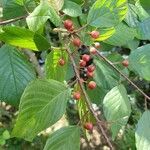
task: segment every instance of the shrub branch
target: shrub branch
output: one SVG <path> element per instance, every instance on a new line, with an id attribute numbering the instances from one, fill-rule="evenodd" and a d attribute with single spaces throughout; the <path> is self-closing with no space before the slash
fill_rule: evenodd
<path id="1" fill-rule="evenodd" d="M 68 46 L 66 50 L 68 54 L 73 67 L 73 69 L 75 73 L 77 79 L 80 87 L 80 91 L 81 90 L 84 97 L 85 97 L 85 101 L 88 107 L 88 108 L 93 115 L 97 123 L 98 127 L 100 130 L 102 134 L 106 140 L 110 148 L 113 150 L 113 147 L 111 143 L 109 138 L 105 132 L 105 131 L 101 124 L 102 122 L 98 117 L 93 108 L 89 98 L 85 90 L 81 80 L 80 77 L 79 72 L 78 72 L 76 64 L 69 48 Z"/>
<path id="2" fill-rule="evenodd" d="M 124 78 L 136 89 L 147 99 L 150 100 L 150 97 L 145 93 L 133 82 L 124 74 L 109 60 L 104 56 L 97 50 L 97 55 L 100 57 L 108 64 L 117 72 Z"/>
<path id="3" fill-rule="evenodd" d="M 27 16 L 27 15 L 23 16 L 22 16 L 11 19 L 2 21 L 1 20 L 0 25 L 5 25 L 10 23 L 15 22 L 19 20 L 25 19 Z"/>

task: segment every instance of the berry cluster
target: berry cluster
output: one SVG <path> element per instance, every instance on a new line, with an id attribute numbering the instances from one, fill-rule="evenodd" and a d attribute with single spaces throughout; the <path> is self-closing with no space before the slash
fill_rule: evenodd
<path id="1" fill-rule="evenodd" d="M 101 45 L 97 42 L 91 47 L 89 47 L 83 44 L 78 36 L 75 35 L 75 32 L 73 22 L 70 20 L 68 19 L 64 21 L 64 28 L 70 33 L 72 40 L 71 38 L 72 44 L 76 47 L 77 47 L 79 55 L 80 55 L 79 64 L 78 62 L 79 68 L 79 73 L 81 81 L 91 90 L 95 89 L 96 87 L 96 83 L 93 81 L 88 81 L 88 79 L 91 79 L 94 75 L 95 68 L 96 68 L 94 64 L 93 63 L 93 54 L 94 56 L 97 52 L 97 48 L 101 47 L 99 46 Z M 88 34 L 92 37 L 91 38 L 95 39 L 99 38 L 100 35 L 98 31 L 95 30 L 91 32 Z M 80 91 L 75 91 L 72 95 L 73 99 L 75 100 L 79 100 L 81 99 L 81 95 Z M 88 130 L 92 130 L 93 128 L 93 124 L 89 122 L 87 122 L 84 124 L 84 128 Z M 66 63 L 65 62 L 63 58 L 60 58 L 59 62 L 58 62 L 60 66 L 62 66 Z M 76 77 L 73 77 L 73 80 L 76 80 Z"/>
<path id="2" fill-rule="evenodd" d="M 83 44 L 80 39 L 78 35 L 76 35 L 76 30 L 74 30 L 74 26 L 72 21 L 70 20 L 65 20 L 64 23 L 64 28 L 70 33 L 72 40 L 71 40 L 73 45 L 78 48 L 78 52 L 80 56 L 79 63 L 78 62 L 79 68 L 79 73 L 81 81 L 91 90 L 95 89 L 96 87 L 96 83 L 93 81 L 87 81 L 92 78 L 93 78 L 95 69 L 96 68 L 94 64 L 93 63 L 93 55 L 97 54 L 97 49 L 100 48 L 100 44 L 97 42 L 95 42 L 93 46 L 90 47 Z M 94 39 L 98 39 L 100 35 L 101 34 L 97 31 L 95 30 L 89 33 L 89 35 Z M 86 129 L 90 131 L 94 130 L 93 129 L 93 125 L 91 122 L 87 122 L 82 126 Z M 73 93 L 73 99 L 75 100 L 79 100 L 81 99 L 81 95 L 80 91 L 77 91 Z M 124 60 L 123 62 L 122 60 L 122 64 L 124 67 L 128 67 L 129 63 L 128 60 Z M 63 66 L 65 63 L 65 61 L 61 58 L 59 61 L 60 66 Z M 73 80 L 76 80 L 76 77 L 73 77 Z"/>

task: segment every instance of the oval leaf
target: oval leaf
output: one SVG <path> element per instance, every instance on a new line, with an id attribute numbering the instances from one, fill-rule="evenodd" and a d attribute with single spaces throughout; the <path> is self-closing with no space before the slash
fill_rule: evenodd
<path id="1" fill-rule="evenodd" d="M 70 97 L 70 90 L 63 84 L 57 81 L 53 80 L 43 80 L 37 79 L 29 84 L 25 90 L 21 98 L 21 100 L 19 108 L 19 113 L 16 124 L 13 130 L 12 136 L 16 137 L 20 137 L 30 141 L 41 131 L 52 125 L 58 121 L 61 118 L 65 111 L 68 98 Z"/>
<path id="2" fill-rule="evenodd" d="M 91 26 L 98 27 L 112 27 L 116 25 L 124 19 L 125 15 L 127 12 L 127 1 L 125 0 L 97 0 L 93 5 L 89 12 L 87 20 L 87 23 L 91 25 Z"/>
<path id="3" fill-rule="evenodd" d="M 49 5 L 48 2 L 44 1 L 42 1 L 39 6 L 38 5 L 35 9 L 26 19 L 29 29 L 33 31 L 36 31 L 43 27 L 47 20 L 50 19 L 54 25 L 58 26 L 58 24 L 59 26 L 61 22 L 60 18 L 52 6 Z"/>
<path id="4" fill-rule="evenodd" d="M 76 17 L 82 15 L 82 11 L 81 6 L 73 2 L 69 1 L 65 1 L 64 6 L 62 11 L 66 14 L 72 17 Z"/>
<path id="5" fill-rule="evenodd" d="M 106 42 L 106 43 L 117 46 L 122 46 L 128 43 L 128 41 L 129 41 L 133 40 L 136 35 L 136 30 L 134 28 L 130 28 L 130 27 L 123 23 L 121 23 L 115 27 L 115 31 L 116 31 L 111 37 L 104 41 Z"/>
<path id="6" fill-rule="evenodd" d="M 137 150 L 150 150 L 150 131 L 149 133 L 150 129 L 150 111 L 145 111 L 142 116 L 138 122 L 137 128 L 135 133 L 136 143 Z"/>
<path id="7" fill-rule="evenodd" d="M 66 52 L 61 49 L 59 50 L 54 49 L 53 51 L 48 54 L 46 59 L 45 66 L 46 78 L 49 79 L 54 79 L 58 81 L 64 81 L 67 73 L 67 56 Z M 60 66 L 59 63 L 58 64 L 60 58 L 63 58 L 65 60 L 65 64 L 64 66 Z M 60 77 L 60 73 L 61 71 L 61 75 Z"/>
<path id="8" fill-rule="evenodd" d="M 122 127 L 122 126 L 126 125 L 127 122 L 131 112 L 131 108 L 127 94 L 126 90 L 123 85 L 120 85 L 115 87 L 109 92 L 108 92 L 104 98 L 103 105 L 104 114 L 107 120 L 112 122 L 111 127 L 112 135 L 113 139 L 114 139 L 116 135 L 117 135 L 119 131 Z"/>
<path id="9" fill-rule="evenodd" d="M 27 29 L 15 26 L 7 26 L 1 29 L 4 31 L 0 32 L 0 40 L 1 40 L 5 42 L 14 46 L 18 46 L 22 48 L 26 48 L 37 51 L 38 50 L 47 50 L 50 46 L 50 45 L 46 39 L 42 36 Z M 42 40 L 42 46 L 39 46 L 38 42 L 40 41 L 41 42 Z"/>
<path id="10" fill-rule="evenodd" d="M 109 90 L 113 88 L 114 86 L 118 85 L 119 75 L 115 72 L 108 66 L 102 61 L 100 60 L 96 60 L 95 58 L 94 63 L 95 61 L 96 68 L 94 78 L 97 83 L 97 85 L 105 90 Z"/>
<path id="11" fill-rule="evenodd" d="M 68 126 L 70 127 L 65 127 L 60 129 L 52 134 L 50 136 L 48 139 L 44 148 L 44 150 L 80 150 L 80 131 L 79 127 L 75 126 Z"/>
<path id="12" fill-rule="evenodd" d="M 4 101 L 9 104 L 16 106 L 19 104 L 19 101 L 22 94 L 25 88 L 29 82 L 35 78 L 35 73 L 31 65 L 27 60 L 26 58 L 20 51 L 13 47 L 12 46 L 4 45 L 4 46 L 0 48 L 0 89 L 0 100 Z"/>
<path id="13" fill-rule="evenodd" d="M 18 4 L 16 0 L 10 0 L 12 1 L 8 0 L 2 0 L 1 3 L 2 3 L 3 11 L 3 18 L 8 19 L 10 19 L 25 15 L 27 15 L 27 13 L 24 6 L 19 4 Z"/>
<path id="14" fill-rule="evenodd" d="M 130 68 L 136 72 L 143 78 L 146 80 L 150 81 L 150 44 L 147 44 L 147 45 L 140 47 L 133 51 L 131 53 L 129 57 L 129 60 Z"/>
<path id="15" fill-rule="evenodd" d="M 150 40 L 150 27 L 149 29 L 150 25 L 150 17 L 146 19 L 138 24 L 138 29 L 137 27 L 138 33 L 138 38 L 142 39 L 143 40 Z"/>

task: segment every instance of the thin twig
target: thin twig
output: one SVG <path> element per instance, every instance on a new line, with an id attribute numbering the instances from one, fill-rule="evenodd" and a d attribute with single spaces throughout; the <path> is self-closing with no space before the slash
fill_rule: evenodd
<path id="1" fill-rule="evenodd" d="M 144 101 L 145 109 L 145 110 L 149 109 L 147 107 L 147 101 L 146 96 L 144 99 L 145 103 Z"/>
<path id="2" fill-rule="evenodd" d="M 88 26 L 88 24 L 86 24 L 77 30 L 73 31 L 73 33 L 75 33 L 79 32 Z"/>
<path id="3" fill-rule="evenodd" d="M 78 80 L 79 85 L 84 97 L 85 97 L 85 101 L 90 111 L 93 115 L 101 132 L 104 137 L 106 140 L 110 148 L 113 150 L 113 147 L 109 139 L 106 134 L 104 129 L 103 128 L 101 124 L 101 121 L 99 119 L 92 106 L 88 96 L 85 90 L 81 80 L 80 77 L 79 72 L 78 72 L 76 64 L 73 57 L 72 58 L 71 52 L 68 46 L 66 50 L 70 58 L 70 60 L 72 64 L 75 74 Z"/>
<path id="4" fill-rule="evenodd" d="M 145 93 L 134 83 L 124 74 L 117 68 L 116 67 L 115 65 L 104 56 L 98 51 L 97 50 L 97 55 L 100 57 L 108 64 L 117 72 L 124 78 L 134 87 L 147 99 L 150 100 L 150 97 Z"/>
<path id="5" fill-rule="evenodd" d="M 24 16 L 22 16 L 11 19 L 3 21 L 0 22 L 0 25 L 5 25 L 10 23 L 15 22 L 19 20 L 24 19 L 28 16 L 26 15 Z"/>

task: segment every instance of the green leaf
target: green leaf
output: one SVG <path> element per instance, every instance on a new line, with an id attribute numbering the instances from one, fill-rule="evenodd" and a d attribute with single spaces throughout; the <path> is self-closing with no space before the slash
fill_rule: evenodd
<path id="1" fill-rule="evenodd" d="M 38 5 L 35 9 L 26 19 L 29 29 L 33 31 L 37 31 L 44 26 L 44 25 L 49 18 L 53 24 L 57 26 L 59 26 L 61 22 L 61 19 L 60 18 L 52 6 L 50 6 L 48 2 L 44 1 L 42 1 L 39 6 Z"/>
<path id="2" fill-rule="evenodd" d="M 137 9 L 137 13 L 140 21 L 142 21 L 148 18 L 149 16 L 149 15 L 144 9 L 141 5 L 139 1 L 138 0 L 135 4 L 135 5 Z"/>
<path id="3" fill-rule="evenodd" d="M 150 40 L 150 27 L 149 29 L 150 23 L 150 17 L 148 18 L 143 21 L 139 23 L 138 28 L 138 38 L 144 40 Z"/>
<path id="4" fill-rule="evenodd" d="M 44 150 L 80 150 L 80 128 L 76 126 L 68 126 L 70 127 L 65 127 L 58 130 L 52 134 L 50 136 L 48 139 L 44 148 Z"/>
<path id="5" fill-rule="evenodd" d="M 4 101 L 15 106 L 17 106 L 19 103 L 20 98 L 25 88 L 29 82 L 35 78 L 35 73 L 31 65 L 27 60 L 26 58 L 20 51 L 13 47 L 8 45 L 5 45 L 0 48 L 0 89 L 0 100 Z"/>
<path id="6" fill-rule="evenodd" d="M 0 144 L 1 146 L 5 145 L 6 142 L 5 139 L 4 139 L 0 137 Z"/>
<path id="7" fill-rule="evenodd" d="M 2 32 L 0 32 L 0 40 L 1 40 L 7 43 L 12 45 L 21 47 L 22 48 L 27 48 L 33 50 L 45 50 L 49 48 L 50 46 L 50 45 L 46 39 L 42 36 L 29 30 L 28 29 L 15 26 L 7 26 L 2 28 Z M 39 44 L 42 40 L 42 44 L 40 47 L 40 44 Z"/>
<path id="8" fill-rule="evenodd" d="M 148 110 L 144 112 L 142 116 L 138 122 L 137 127 L 135 134 L 136 142 L 136 146 L 137 150 L 149 150 L 150 148 L 150 131 L 149 133 L 150 127 L 150 111 Z"/>
<path id="9" fill-rule="evenodd" d="M 138 18 L 137 7 L 136 6 L 132 4 L 128 4 L 128 11 L 126 16 L 125 21 L 130 27 L 137 27 L 137 26 L 139 22 Z"/>
<path id="10" fill-rule="evenodd" d="M 46 38 L 39 34 L 35 33 L 33 38 L 34 42 L 35 43 L 38 50 L 43 51 L 41 50 L 46 50 L 50 48 L 50 42 L 49 44 L 47 40 L 46 39 Z"/>
<path id="11" fill-rule="evenodd" d="M 68 60 L 67 56 L 68 56 L 65 51 L 61 49 L 59 50 L 53 49 L 53 51 L 48 54 L 46 59 L 45 66 L 46 78 L 49 79 L 54 79 L 58 81 L 64 81 L 67 73 L 67 58 Z M 63 58 L 65 60 L 66 64 L 64 66 L 60 66 L 58 63 L 58 62 L 60 58 Z M 60 74 L 61 71 L 61 76 Z"/>
<path id="12" fill-rule="evenodd" d="M 48 0 L 49 4 L 57 11 L 61 10 L 64 4 L 64 0 Z"/>
<path id="13" fill-rule="evenodd" d="M 69 0 L 76 3 L 80 5 L 85 3 L 85 0 Z"/>
<path id="14" fill-rule="evenodd" d="M 3 139 L 7 140 L 8 139 L 10 138 L 10 135 L 8 130 L 5 130 L 2 135 Z"/>
<path id="15" fill-rule="evenodd" d="M 94 78 L 96 82 L 99 87 L 104 89 L 105 90 L 109 90 L 118 84 L 119 76 L 108 66 L 103 62 L 100 60 L 95 59 L 94 62 L 96 66 L 96 68 Z"/>
<path id="16" fill-rule="evenodd" d="M 150 62 L 150 44 L 146 44 L 148 45 L 145 45 L 136 49 L 137 50 L 132 51 L 129 57 L 129 60 L 130 68 L 135 71 L 143 78 L 146 80 L 150 81 L 150 64 L 149 66 Z"/>
<path id="17" fill-rule="evenodd" d="M 97 0 L 93 5 L 90 10 L 88 15 L 87 22 L 89 24 L 92 26 L 97 27 L 112 27 L 116 25 L 124 19 L 125 15 L 127 12 L 127 1 L 125 0 Z"/>
<path id="18" fill-rule="evenodd" d="M 40 132 L 45 129 L 49 127 L 58 121 L 63 115 L 65 111 L 68 99 L 70 96 L 70 90 L 63 84 L 57 81 L 53 80 L 47 80 L 37 79 L 29 84 L 25 90 L 21 98 L 21 100 L 19 108 L 19 114 L 14 128 L 12 134 L 13 137 L 18 137 L 23 138 L 30 141 Z"/>
<path id="19" fill-rule="evenodd" d="M 107 120 L 108 121 L 112 122 L 111 124 L 111 128 L 113 140 L 115 138 L 119 131 L 122 127 L 122 126 L 126 125 L 127 122 L 131 112 L 131 108 L 127 94 L 126 90 L 123 85 L 120 85 L 115 87 L 107 93 L 105 97 L 103 102 L 103 106 L 104 114 Z"/>
<path id="20" fill-rule="evenodd" d="M 72 17 L 76 17 L 82 15 L 82 11 L 81 6 L 73 2 L 66 0 L 65 0 L 64 7 L 63 5 L 63 10 L 62 11 L 66 14 Z"/>
<path id="21" fill-rule="evenodd" d="M 111 28 L 102 29 L 98 30 L 100 31 L 100 37 L 95 40 L 97 41 L 103 41 L 111 37 L 115 32 L 115 28 L 113 27 Z"/>
<path id="22" fill-rule="evenodd" d="M 117 46 L 121 46 L 125 45 L 128 41 L 133 40 L 136 35 L 136 30 L 133 28 L 131 28 L 125 24 L 123 23 L 121 23 L 115 27 L 115 31 L 116 31 L 112 36 L 105 41 L 106 43 Z"/>
<path id="23" fill-rule="evenodd" d="M 150 14 L 150 1 L 146 0 L 140 0 L 140 3 L 145 10 Z"/>
<path id="24" fill-rule="evenodd" d="M 93 90 L 87 89 L 88 96 L 90 97 L 91 102 L 93 102 L 93 103 L 98 105 L 99 106 L 102 102 L 103 99 L 107 92 L 108 91 L 104 89 L 98 86 L 97 85 L 96 89 Z"/>
<path id="25" fill-rule="evenodd" d="M 135 39 L 132 40 L 127 42 L 125 46 L 124 44 L 124 46 L 132 50 L 136 50 L 134 49 L 138 48 L 140 41 L 141 40 L 139 40 L 135 38 Z"/>
<path id="26" fill-rule="evenodd" d="M 17 17 L 25 15 L 27 15 L 27 13 L 24 7 L 18 3 L 17 2 L 16 0 L 4 0 L 2 1 L 3 13 L 3 18 L 7 19 L 11 19 Z"/>

